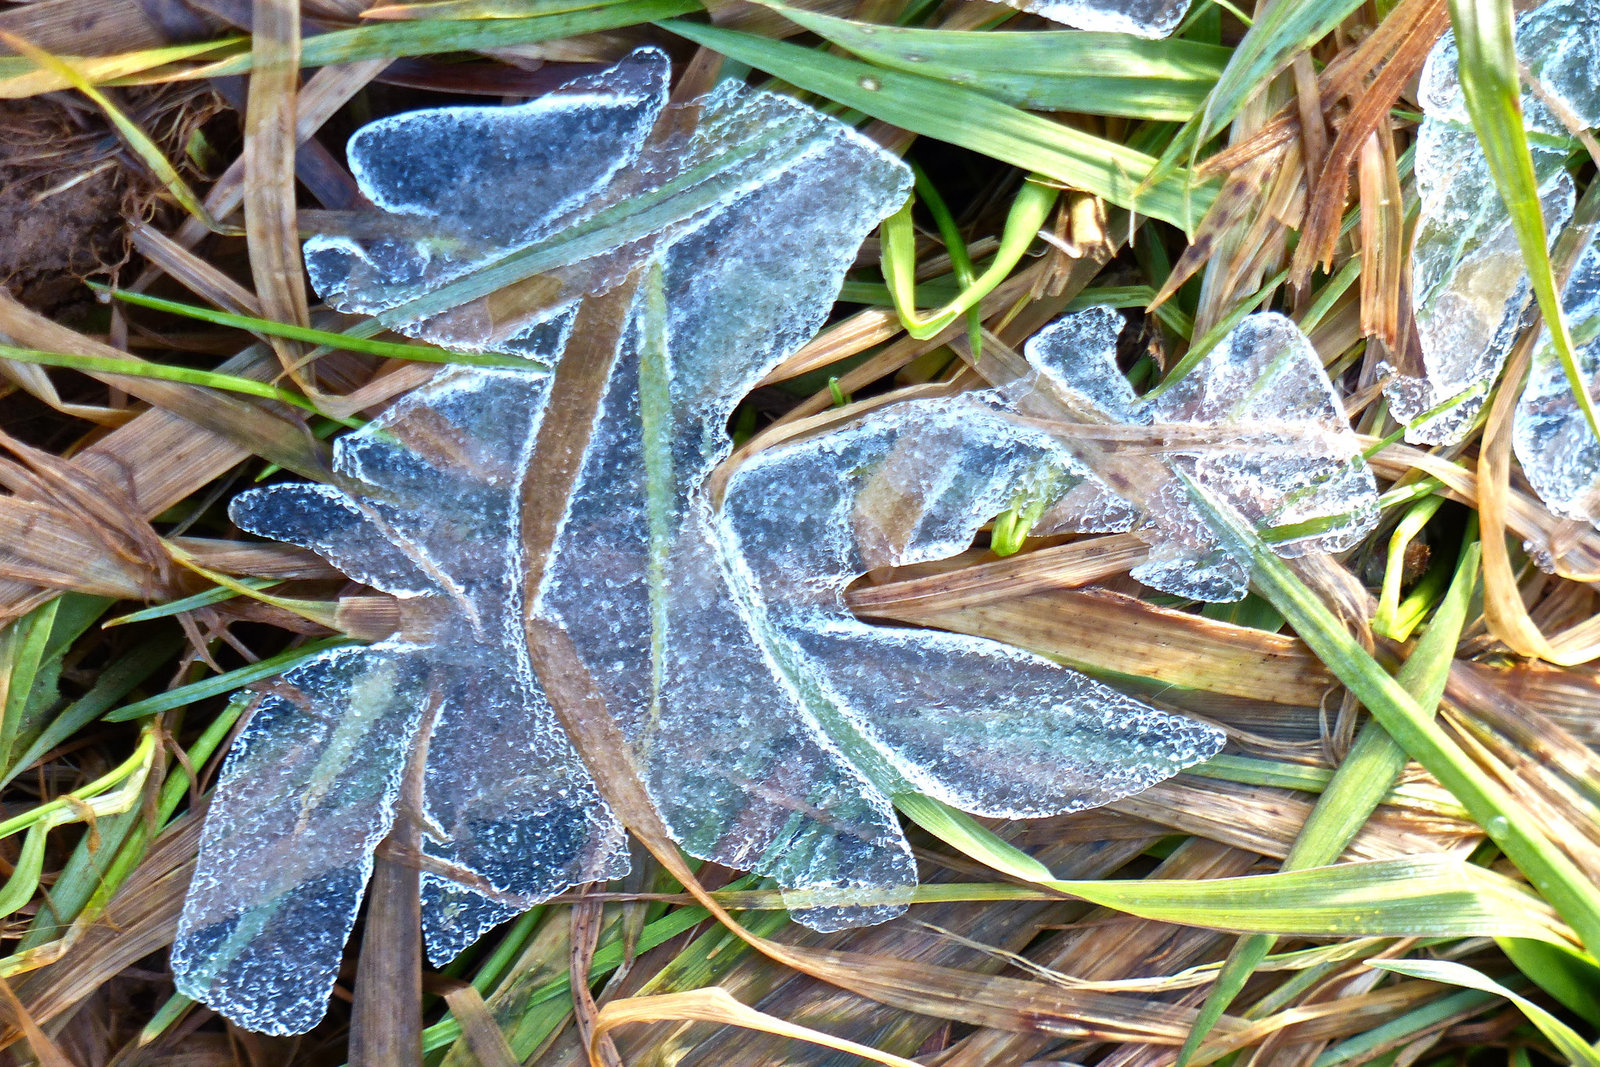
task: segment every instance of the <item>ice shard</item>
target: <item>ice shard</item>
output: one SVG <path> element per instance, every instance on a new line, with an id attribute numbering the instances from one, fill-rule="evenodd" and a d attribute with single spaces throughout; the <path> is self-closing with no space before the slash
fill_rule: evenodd
<path id="1" fill-rule="evenodd" d="M 1028 342 L 1025 353 L 1037 376 L 1034 395 L 1018 400 L 1020 410 L 1065 424 L 1060 435 L 1080 464 L 1120 499 L 1133 519 L 1123 526 L 1108 524 L 1105 490 L 1085 497 L 1083 488 L 1048 507 L 1036 528 L 1040 531 L 1131 528 L 1151 545 L 1150 557 L 1131 572 L 1142 581 L 1165 592 L 1206 601 L 1235 601 L 1247 591 L 1250 566 L 1196 511 L 1180 473 L 1226 501 L 1258 529 L 1280 555 L 1342 550 L 1356 545 L 1378 520 L 1376 484 L 1314 348 L 1294 323 L 1275 312 L 1249 315 L 1186 373 L 1153 397 L 1137 397 L 1115 363 L 1121 316 L 1108 308 L 1092 308 L 1051 323 Z"/>
<path id="2" fill-rule="evenodd" d="M 1190 6 L 1192 0 L 1005 0 L 1010 6 L 1077 29 L 1093 31 L 1126 33 L 1147 38 L 1167 37 L 1178 27 Z"/>
<path id="3" fill-rule="evenodd" d="M 1421 205 L 1412 251 L 1413 301 L 1422 357 L 1421 374 L 1392 376 L 1385 388 L 1392 411 L 1412 443 L 1449 444 L 1462 440 L 1480 410 L 1512 345 L 1525 326 L 1533 297 L 1518 242 L 1467 113 L 1457 73 L 1457 51 L 1452 33 L 1436 44 L 1424 68 L 1418 94 L 1426 114 L 1418 132 L 1414 172 Z M 1526 82 L 1522 104 L 1547 230 L 1553 239 L 1572 217 L 1575 188 L 1565 166 L 1573 146 L 1568 130 L 1600 125 L 1600 94 L 1595 77 L 1600 67 L 1600 11 L 1586 0 L 1553 0 L 1518 18 L 1514 35 Z"/>

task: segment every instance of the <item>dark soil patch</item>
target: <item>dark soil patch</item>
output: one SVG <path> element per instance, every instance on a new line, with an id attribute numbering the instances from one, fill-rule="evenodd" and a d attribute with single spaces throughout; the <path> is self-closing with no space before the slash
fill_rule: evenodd
<path id="1" fill-rule="evenodd" d="M 128 257 L 124 216 L 146 184 L 142 175 L 131 173 L 121 157 L 121 145 L 100 121 L 46 101 L 27 99 L 0 103 L 0 278 L 23 303 L 48 314 L 59 314 L 87 301 L 82 278 L 114 272 Z"/>

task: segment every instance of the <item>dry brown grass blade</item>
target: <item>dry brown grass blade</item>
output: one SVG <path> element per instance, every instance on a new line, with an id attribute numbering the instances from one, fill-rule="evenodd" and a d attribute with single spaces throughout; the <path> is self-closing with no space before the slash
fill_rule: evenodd
<path id="1" fill-rule="evenodd" d="M 148 260 L 151 268 L 159 270 L 205 300 L 228 312 L 262 318 L 264 313 L 256 296 L 210 263 L 146 223 L 140 221 L 129 228 L 134 248 Z"/>
<path id="2" fill-rule="evenodd" d="M 1280 860 L 1286 857 L 1312 809 L 1315 798 L 1302 793 L 1180 775 L 1142 793 L 1112 803 L 1109 809 L 1177 831 Z M 1480 829 L 1467 818 L 1387 805 L 1366 824 L 1344 853 L 1344 861 L 1389 859 L 1468 849 L 1483 837 Z"/>
<path id="3" fill-rule="evenodd" d="M 77 1067 L 74 1063 L 44 1031 L 19 1000 L 8 982 L 0 977 L 0 1023 L 19 1031 L 27 1042 L 39 1067 Z"/>
<path id="4" fill-rule="evenodd" d="M 244 129 L 244 211 L 248 253 L 256 291 L 264 317 L 283 323 L 308 327 L 309 311 L 302 273 L 297 223 L 295 161 L 297 145 L 296 106 L 299 84 L 300 26 L 299 0 L 252 0 L 252 66 Z M 295 383 L 310 396 L 316 393 L 297 373 L 300 346 L 279 337 L 269 341 Z"/>
<path id="5" fill-rule="evenodd" d="M 894 337 L 903 331 L 898 315 L 890 308 L 867 308 L 826 329 L 768 374 L 758 386 L 765 386 L 780 383 L 843 360 Z"/>
<path id="6" fill-rule="evenodd" d="M 1155 606 L 1135 598 L 1103 590 L 1055 590 L 1025 595 L 982 605 L 944 608 L 925 598 L 917 602 L 873 608 L 879 617 L 979 636 L 1023 647 L 1077 667 L 1217 693 L 1296 706 L 1317 706 L 1336 683 L 1314 655 L 1296 639 Z"/>
<path id="7" fill-rule="evenodd" d="M 443 701 L 436 696 L 422 718 L 404 773 L 393 826 L 374 857 L 374 867 L 367 889 L 366 931 L 362 939 L 356 976 L 348 1053 L 350 1067 L 385 1067 L 422 1062 L 422 1003 L 420 870 L 402 858 L 420 852 L 424 780 L 429 738 Z"/>
<path id="8" fill-rule="evenodd" d="M 1232 171 L 1166 280 L 1149 305 L 1150 310 L 1159 307 L 1211 260 L 1220 240 L 1225 236 L 1237 234 L 1259 211 L 1261 194 L 1266 181 L 1280 162 L 1290 143 L 1286 141 L 1243 162 Z"/>
<path id="9" fill-rule="evenodd" d="M 1506 366 L 1501 385 L 1493 399 L 1480 448 L 1477 472 L 1477 503 L 1482 533 L 1484 586 L 1483 611 L 1490 633 L 1520 655 L 1566 665 L 1579 661 L 1563 662 L 1529 615 L 1520 590 L 1506 540 L 1510 487 L 1512 426 L 1516 399 L 1528 370 L 1531 345 L 1524 343 L 1517 345 Z"/>
<path id="10" fill-rule="evenodd" d="M 1291 283 L 1303 289 L 1316 265 L 1331 265 L 1346 201 L 1350 169 L 1356 164 L 1367 138 L 1377 130 L 1407 84 L 1415 77 L 1432 46 L 1450 25 L 1447 0 L 1403 0 L 1363 45 L 1364 56 L 1335 84 L 1345 89 L 1380 50 L 1393 52 L 1373 81 L 1360 91 L 1320 172 L 1313 172 L 1316 181 L 1300 244 L 1296 252 Z"/>
<path id="11" fill-rule="evenodd" d="M 69 55 L 103 55 L 158 47 L 170 43 L 164 28 L 150 16 L 144 5 L 137 3 L 116 3 L 105 0 L 42 0 L 0 12 L 0 29 L 23 37 L 52 52 Z"/>
<path id="12" fill-rule="evenodd" d="M 1145 559 L 1149 546 L 1132 534 L 1115 534 L 1044 548 L 1004 559 L 987 559 L 987 553 L 978 554 L 983 561 L 919 576 L 915 567 L 894 572 L 885 582 L 851 589 L 846 597 L 852 609 L 864 615 L 925 604 L 943 610 L 975 606 L 1044 590 L 1080 587 L 1125 572 Z"/>
<path id="13" fill-rule="evenodd" d="M 1391 129 L 1387 121 L 1380 121 L 1376 130 L 1363 141 L 1357 165 L 1362 245 L 1361 296 L 1362 330 L 1365 335 L 1378 340 L 1391 351 L 1399 347 L 1403 265 L 1406 257 L 1404 208 Z"/>
<path id="14" fill-rule="evenodd" d="M 597 1005 L 590 987 L 594 956 L 604 922 L 604 904 L 588 895 L 595 886 L 587 885 L 578 889 L 578 899 L 570 908 L 570 956 L 569 969 L 574 1008 L 574 1016 L 580 1040 L 593 1061 L 605 1067 L 622 1067 L 622 1061 L 615 1045 L 600 1022 L 601 1009 Z"/>
<path id="15" fill-rule="evenodd" d="M 659 1022 L 664 1020 L 705 1022 L 771 1033 L 851 1054 L 891 1067 L 920 1067 L 915 1062 L 809 1028 L 790 1023 L 744 1005 L 718 986 L 693 991 L 632 998 L 611 1003 L 602 1009 L 596 1023 L 595 1038 L 602 1041 L 611 1029 L 630 1024 Z"/>
<path id="16" fill-rule="evenodd" d="M 179 415 L 193 424 L 235 441 L 241 448 L 315 480 L 324 480 L 330 475 L 324 449 L 297 420 L 277 414 L 260 405 L 213 390 L 145 378 L 98 373 L 91 375 L 149 403 Z M 89 338 L 28 309 L 8 293 L 0 289 L 0 333 L 11 336 L 21 347 L 123 360 L 133 359 L 128 353 Z"/>

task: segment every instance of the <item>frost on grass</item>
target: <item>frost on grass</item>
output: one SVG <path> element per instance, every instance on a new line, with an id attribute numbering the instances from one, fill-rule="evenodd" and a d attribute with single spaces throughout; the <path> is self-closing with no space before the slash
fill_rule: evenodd
<path id="1" fill-rule="evenodd" d="M 1176 29 L 1189 9 L 1191 0 L 1005 0 L 1009 5 L 1050 20 L 1083 30 L 1127 33 L 1148 38 L 1166 37 Z"/>
<path id="2" fill-rule="evenodd" d="M 424 922 L 430 959 L 441 965 L 489 926 L 576 883 L 619 876 L 626 868 L 623 831 L 561 730 L 532 666 L 522 623 L 527 612 L 562 627 L 617 722 L 671 831 L 688 852 L 772 877 L 802 920 L 824 930 L 885 919 L 903 909 L 917 878 L 890 799 L 913 788 L 987 815 L 1031 815 L 1073 810 L 1139 789 L 1217 751 L 1218 731 L 1138 704 L 1049 661 L 974 638 L 866 627 L 845 612 L 838 591 L 863 568 L 954 552 L 1029 479 L 1108 526 L 1136 520 L 1052 435 L 1028 428 L 1012 405 L 1017 391 L 894 411 L 845 432 L 763 456 L 729 486 L 724 508 L 709 494 L 734 404 L 820 326 L 863 237 L 907 195 L 907 168 L 844 126 L 788 99 L 727 84 L 685 107 L 668 106 L 666 58 L 649 50 L 524 107 L 448 109 L 383 120 L 355 134 L 349 155 L 365 195 L 385 211 L 306 245 L 312 281 L 329 303 L 435 342 L 527 356 L 527 367 L 448 371 L 336 446 L 334 486 L 280 485 L 238 497 L 232 514 L 244 529 L 313 549 L 352 577 L 400 599 L 401 632 L 378 645 L 327 652 L 289 673 L 267 692 L 224 766 L 172 958 L 180 989 L 250 1028 L 301 1033 L 320 1018 L 379 843 L 394 823 L 406 776 L 420 771 Z M 524 603 L 522 495 L 546 467 L 538 434 L 564 350 L 581 345 L 584 373 L 605 372 L 604 388 L 543 582 Z M 950 435 L 947 457 L 925 441 Z"/>
<path id="3" fill-rule="evenodd" d="M 1203 486 L 1255 526 L 1281 556 L 1344 550 L 1358 544 L 1378 519 L 1376 485 L 1317 354 L 1297 325 L 1279 314 L 1249 315 L 1192 368 L 1153 398 L 1138 398 L 1115 364 L 1120 315 L 1097 307 L 1063 318 L 1042 330 L 1027 344 L 1026 356 L 1038 375 L 1033 396 L 1018 401 L 1019 410 L 1045 418 L 1085 424 L 1063 431 L 1076 457 L 1104 483 L 1090 495 L 1080 486 L 1043 509 L 1035 531 L 1132 529 L 1152 546 L 1148 559 L 1131 572 L 1143 582 L 1171 594 L 1209 601 L 1234 601 L 1246 593 L 1251 565 L 1236 546 L 1220 538 L 1196 508 L 1182 477 Z M 1128 520 L 1119 525 L 1105 521 L 1120 510 L 1107 502 L 1105 486 L 1114 486 Z"/>
<path id="4" fill-rule="evenodd" d="M 1424 69 L 1418 94 L 1426 115 L 1419 129 L 1414 168 L 1421 206 L 1413 249 L 1413 297 L 1423 365 L 1420 377 L 1391 377 L 1385 390 L 1396 418 L 1407 425 L 1406 438 L 1414 443 L 1451 444 L 1466 436 L 1525 321 L 1533 300 L 1519 246 L 1467 112 L 1457 73 L 1457 49 L 1449 33 L 1435 46 Z M 1514 36 L 1527 81 L 1522 103 L 1547 231 L 1554 237 L 1572 217 L 1575 188 L 1564 166 L 1572 145 L 1567 131 L 1600 125 L 1600 14 L 1588 0 L 1554 0 L 1519 18 Z"/>

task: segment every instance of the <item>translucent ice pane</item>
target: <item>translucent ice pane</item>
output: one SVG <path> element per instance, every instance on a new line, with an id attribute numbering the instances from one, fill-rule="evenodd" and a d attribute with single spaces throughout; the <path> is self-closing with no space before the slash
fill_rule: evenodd
<path id="1" fill-rule="evenodd" d="M 1148 38 L 1166 37 L 1177 28 L 1190 6 L 1191 0 L 1005 0 L 1011 6 L 1078 29 L 1107 32 L 1122 32 Z"/>
<path id="2" fill-rule="evenodd" d="M 1450 444 L 1466 435 L 1525 320 L 1532 298 L 1520 248 L 1468 116 L 1456 70 L 1457 53 L 1453 35 L 1447 33 L 1429 55 L 1418 90 L 1426 115 L 1418 130 L 1415 170 L 1421 209 L 1412 251 L 1413 303 L 1422 353 L 1421 375 L 1393 375 L 1384 388 L 1396 419 L 1407 424 L 1406 438 L 1414 443 Z M 1567 121 L 1579 128 L 1600 123 L 1600 97 L 1594 77 L 1600 44 L 1600 16 L 1585 2 L 1554 0 L 1518 18 L 1515 43 L 1529 84 L 1523 106 L 1547 229 L 1553 239 L 1570 219 L 1574 198 L 1572 182 L 1565 171 Z"/>
<path id="3" fill-rule="evenodd" d="M 405 641 L 328 653 L 285 677 L 295 695 L 268 698 L 233 753 L 207 822 L 207 835 L 173 960 L 186 989 L 245 1025 L 274 1032 L 302 1032 L 319 1018 L 371 864 L 371 851 L 392 822 L 395 779 L 424 713 L 433 724 L 424 776 L 424 852 L 463 874 L 468 886 L 424 879 L 424 919 L 430 958 L 441 965 L 493 924 L 576 883 L 619 876 L 628 868 L 623 832 L 562 733 L 528 663 L 521 621 L 520 491 L 549 380 L 534 370 L 455 370 L 396 403 L 383 417 L 336 443 L 335 466 L 343 487 L 282 485 L 240 495 L 230 512 L 245 529 L 314 549 L 354 577 L 403 597 L 428 597 L 427 630 Z M 321 797 L 318 775 L 355 784 L 299 814 L 270 787 L 282 775 L 282 793 Z M 264 862 L 292 847 L 297 862 L 260 870 L 240 857 L 247 851 Z"/>
<path id="4" fill-rule="evenodd" d="M 239 497 L 233 515 L 249 530 L 313 548 L 359 579 L 418 603 L 416 630 L 391 646 L 343 653 L 355 665 L 383 655 L 418 683 L 386 691 L 397 720 L 433 722 L 423 782 L 424 849 L 435 861 L 421 883 L 430 959 L 441 964 L 495 922 L 573 883 L 624 873 L 623 833 L 563 734 L 530 666 L 522 624 L 525 610 L 562 626 L 622 730 L 669 829 L 690 853 L 773 877 L 800 919 L 824 930 L 885 919 L 903 909 L 917 875 L 890 798 L 913 787 L 995 815 L 1070 810 L 1131 792 L 1217 750 L 1217 732 L 1156 711 L 1029 654 L 954 635 L 879 630 L 849 618 L 838 592 L 863 567 L 958 552 L 987 517 L 1027 494 L 1084 528 L 1128 528 L 1140 513 L 1051 435 L 1027 427 L 1015 405 L 1033 386 L 967 395 L 943 409 L 915 405 L 768 457 L 732 482 L 726 511 L 713 495 L 714 471 L 730 454 L 725 425 L 739 399 L 820 327 L 863 238 L 906 198 L 911 176 L 903 164 L 848 128 L 790 99 L 728 83 L 680 109 L 664 107 L 665 59 L 647 50 L 534 106 L 403 115 L 357 137 L 351 150 L 365 193 L 390 213 L 306 249 L 313 280 L 328 298 L 421 337 L 559 363 L 578 301 L 607 292 L 626 317 L 614 353 L 583 342 L 609 373 L 551 560 L 533 604 L 523 604 L 520 499 L 541 462 L 534 450 L 549 381 L 536 370 L 448 371 L 336 446 L 334 487 L 279 486 Z M 309 1025 L 325 992 L 320 960 L 336 957 L 352 909 L 394 801 L 390 793 L 357 812 L 368 832 L 325 859 L 362 876 L 305 890 L 315 962 L 241 924 L 208 939 L 186 935 L 184 957 L 230 1015 L 288 1030 Z M 216 817 L 236 835 L 282 835 L 281 814 L 221 793 Z M 786 462 L 817 476 L 774 517 L 750 507 Z M 349 686 L 311 672 L 299 705 L 350 711 Z M 228 968 L 271 947 L 283 991 Z M 1096 391 L 1117 418 L 1140 410 L 1108 380 Z M 240 913 L 262 908 L 259 880 L 234 887 Z M 921 431 L 951 434 L 952 463 L 925 449 Z M 546 169 L 539 154 L 554 137 L 568 151 Z M 1074 370 L 1063 363 L 1054 388 L 1072 389 Z M 373 774 L 358 751 L 345 773 Z"/>
<path id="5" fill-rule="evenodd" d="M 260 706 L 230 751 L 206 819 L 200 855 L 171 957 L 179 992 L 210 1005 L 250 1029 L 279 1034 L 303 1032 L 320 1020 L 372 866 L 372 850 L 391 827 L 401 776 L 422 709 L 425 677 L 411 646 L 393 643 L 332 651 L 286 674 Z"/>
<path id="6" fill-rule="evenodd" d="M 1514 424 L 1513 446 L 1527 478 L 1547 507 L 1559 516 L 1600 526 L 1600 445 L 1577 404 L 1564 372 L 1551 347 L 1547 329 L 1536 346 L 1532 372 L 1518 403 Z M 1590 246 L 1573 270 L 1564 294 L 1564 307 L 1576 340 L 1593 337 L 1600 322 L 1600 246 Z M 1600 341 L 1578 344 L 1577 353 L 1581 375 L 1592 396 L 1600 387 Z"/>
<path id="7" fill-rule="evenodd" d="M 1021 408 L 1056 419 L 1146 428 L 1145 439 L 1096 446 L 1093 430 L 1067 428 L 1062 439 L 1084 471 L 1092 471 L 1101 485 L 1113 485 L 1135 518 L 1134 530 L 1152 545 L 1149 558 L 1132 572 L 1142 581 L 1172 594 L 1210 601 L 1237 600 L 1248 588 L 1249 562 L 1228 550 L 1194 506 L 1178 472 L 1199 482 L 1266 533 L 1280 555 L 1341 550 L 1356 545 L 1377 520 L 1376 485 L 1314 348 L 1292 321 L 1272 313 L 1248 316 L 1193 368 L 1154 399 L 1136 398 L 1116 364 L 1116 340 L 1123 319 L 1110 309 L 1092 308 L 1060 319 L 1041 330 L 1026 346 L 1026 357 L 1040 374 L 1035 396 L 1018 399 Z M 1056 507 L 1046 514 L 1074 529 L 1113 528 Z"/>

